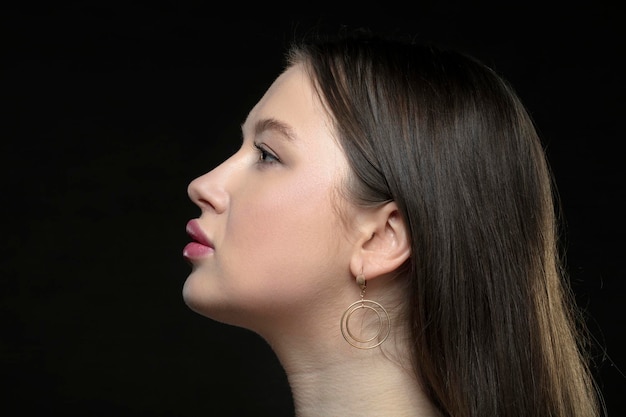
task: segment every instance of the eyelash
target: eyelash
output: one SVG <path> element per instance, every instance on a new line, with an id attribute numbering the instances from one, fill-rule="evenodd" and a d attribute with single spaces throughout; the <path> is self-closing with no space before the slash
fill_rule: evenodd
<path id="1" fill-rule="evenodd" d="M 261 145 L 254 143 L 254 147 L 258 153 L 259 157 L 258 158 L 258 163 L 263 164 L 271 164 L 278 163 L 281 161 L 280 160 L 277 156 L 270 152 Z"/>

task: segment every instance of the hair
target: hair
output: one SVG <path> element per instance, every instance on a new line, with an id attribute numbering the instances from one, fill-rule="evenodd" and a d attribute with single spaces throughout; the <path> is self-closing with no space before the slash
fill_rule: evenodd
<path id="1" fill-rule="evenodd" d="M 598 415 L 598 394 L 584 353 L 584 326 L 565 276 L 558 240 L 558 204 L 551 170 L 532 120 L 510 85 L 486 65 L 463 53 L 411 41 L 358 33 L 335 38 L 302 39 L 293 43 L 287 54 L 288 65 L 304 64 L 329 114 L 352 171 L 348 193 L 356 204 L 369 206 L 395 201 L 409 230 L 412 254 L 401 270 L 411 289 L 406 296 L 412 367 L 425 393 L 444 416 L 534 416 L 569 417 Z"/>

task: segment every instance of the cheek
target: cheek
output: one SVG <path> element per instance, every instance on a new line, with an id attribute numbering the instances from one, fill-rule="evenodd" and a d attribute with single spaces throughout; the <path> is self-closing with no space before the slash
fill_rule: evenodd
<path id="1" fill-rule="evenodd" d="M 260 196 L 252 197 L 247 201 L 242 201 L 240 210 L 235 211 L 238 218 L 233 218 L 233 229 L 237 228 L 237 224 L 244 225 L 244 234 L 256 240 L 262 245 L 285 245 L 280 242 L 297 241 L 305 242 L 318 240 L 321 233 L 333 223 L 333 213 L 328 193 L 323 191 L 328 189 L 320 185 L 304 187 L 275 188 L 265 194 L 262 189 L 258 191 Z"/>
<path id="2" fill-rule="evenodd" d="M 338 231 L 337 215 L 334 210 L 328 183 L 316 182 L 307 184 L 298 182 L 265 190 L 261 186 L 249 191 L 249 197 L 232 203 L 238 207 L 232 207 L 226 239 L 230 236 L 233 251 L 230 253 L 246 264 L 247 274 L 263 280 L 265 285 L 278 286 L 296 283 L 296 278 L 304 283 L 307 277 L 312 278 L 322 272 L 330 257 L 337 254 L 337 240 L 335 235 Z"/>

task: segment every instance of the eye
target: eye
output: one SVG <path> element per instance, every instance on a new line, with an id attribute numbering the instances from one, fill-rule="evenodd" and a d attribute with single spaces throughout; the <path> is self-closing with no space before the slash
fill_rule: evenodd
<path id="1" fill-rule="evenodd" d="M 262 144 L 254 143 L 254 146 L 258 154 L 258 162 L 262 164 L 271 164 L 280 162 L 280 159 L 263 145 Z"/>

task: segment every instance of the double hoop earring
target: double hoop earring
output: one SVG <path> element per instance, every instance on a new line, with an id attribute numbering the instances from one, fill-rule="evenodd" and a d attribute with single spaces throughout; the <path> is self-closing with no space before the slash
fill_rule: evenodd
<path id="1" fill-rule="evenodd" d="M 364 275 L 360 274 L 355 278 L 357 283 L 361 289 L 360 299 L 350 305 L 343 314 L 341 320 L 341 331 L 344 338 L 349 344 L 358 349 L 371 349 L 381 345 L 389 336 L 391 327 L 389 314 L 383 306 L 377 302 L 364 299 L 366 288 L 366 281 Z M 354 329 L 350 329 L 350 321 L 354 313 L 360 310 L 364 314 L 368 312 L 374 312 L 378 320 L 378 325 L 376 330 L 370 335 L 363 337 L 355 334 Z M 363 326 L 361 326 L 361 333 L 363 330 Z"/>

